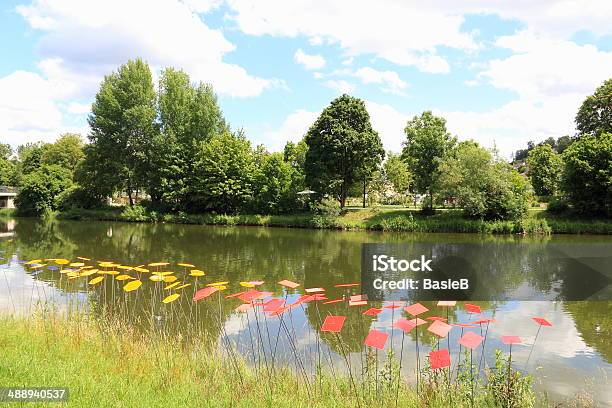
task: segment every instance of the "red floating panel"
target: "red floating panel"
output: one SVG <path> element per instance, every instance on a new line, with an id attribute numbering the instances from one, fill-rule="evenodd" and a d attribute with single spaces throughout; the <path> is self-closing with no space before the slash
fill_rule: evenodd
<path id="1" fill-rule="evenodd" d="M 383 309 L 375 308 L 371 308 L 362 313 L 368 316 L 376 316 L 383 311 L 381 310 Z"/>
<path id="2" fill-rule="evenodd" d="M 326 332 L 333 332 L 337 333 L 340 332 L 347 317 L 343 316 L 327 316 L 321 328 L 321 331 Z"/>
<path id="3" fill-rule="evenodd" d="M 481 313 L 481 309 L 480 306 L 468 303 L 464 304 L 464 309 L 468 311 L 470 313 L 477 314 Z"/>
<path id="4" fill-rule="evenodd" d="M 449 367 L 451 363 L 450 356 L 448 349 L 444 349 L 430 352 L 429 355 L 430 365 L 431 369 L 439 369 Z"/>
<path id="5" fill-rule="evenodd" d="M 469 331 L 464 334 L 459 341 L 459 343 L 463 346 L 473 350 L 475 348 L 479 345 L 480 345 L 484 338 L 481 336 L 473 332 Z"/>
<path id="6" fill-rule="evenodd" d="M 549 327 L 553 325 L 549 322 L 549 321 L 544 318 L 540 317 L 535 317 L 531 319 L 533 320 L 537 323 L 542 326 L 547 326 Z"/>
<path id="7" fill-rule="evenodd" d="M 204 288 L 199 290 L 194 293 L 193 300 L 195 302 L 205 298 L 209 296 L 218 291 L 218 287 L 206 287 Z"/>
<path id="8" fill-rule="evenodd" d="M 451 329 L 452 329 L 452 326 L 447 324 L 444 322 L 437 320 L 436 319 L 427 329 L 427 330 L 439 337 L 442 338 L 446 337 Z"/>
<path id="9" fill-rule="evenodd" d="M 522 342 L 522 340 L 517 336 L 503 336 L 501 337 L 502 343 L 509 345 L 512 344 L 521 344 Z"/>
<path id="10" fill-rule="evenodd" d="M 371 330 L 363 343 L 367 346 L 372 347 L 383 350 L 389 334 L 376 330 Z"/>
<path id="11" fill-rule="evenodd" d="M 294 289 L 300 286 L 300 284 L 293 282 L 289 280 L 282 280 L 277 283 L 279 284 L 286 287 L 293 289 Z"/>
<path id="12" fill-rule="evenodd" d="M 428 311 L 429 309 L 419 303 L 415 303 L 415 304 L 405 307 L 404 310 L 413 316 L 417 316 L 423 313 Z"/>

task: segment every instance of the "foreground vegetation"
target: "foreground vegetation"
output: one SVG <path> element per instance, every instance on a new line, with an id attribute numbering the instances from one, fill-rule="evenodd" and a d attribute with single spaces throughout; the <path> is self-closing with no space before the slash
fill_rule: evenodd
<path id="1" fill-rule="evenodd" d="M 178 338 L 158 333 L 145 335 L 115 321 L 111 324 L 77 315 L 67 320 L 48 314 L 28 319 L 0 317 L 0 342 L 4 357 L 0 361 L 0 383 L 15 386 L 44 386 L 69 387 L 70 398 L 67 406 L 82 407 L 155 407 L 203 407 L 354 407 L 359 406 L 446 407 L 451 400 L 454 407 L 466 407 L 472 405 L 469 383 L 465 373 L 461 373 L 458 382 L 449 387 L 436 373 L 424 369 L 424 383 L 418 394 L 407 384 L 401 383 L 399 393 L 394 383 L 387 383 L 381 374 L 378 386 L 370 384 L 353 384 L 346 378 L 321 373 L 315 383 L 317 387 L 308 387 L 288 369 L 276 369 L 271 374 L 257 373 L 242 362 L 237 367 L 226 360 L 205 337 L 192 339 Z M 506 385 L 507 362 L 498 353 L 498 366 L 487 375 L 489 383 L 474 397 L 473 406 L 501 407 L 507 404 L 501 391 Z M 510 403 L 512 407 L 534 407 L 536 403 L 529 379 L 514 372 L 510 383 L 512 387 Z"/>
<path id="2" fill-rule="evenodd" d="M 434 216 L 423 216 L 419 210 L 398 208 L 350 209 L 339 215 L 311 214 L 279 215 L 262 215 L 190 214 L 182 213 L 176 214 L 151 211 L 139 206 L 134 207 L 98 209 L 96 210 L 73 209 L 57 214 L 58 218 L 73 220 L 92 220 L 138 222 L 159 222 L 202 225 L 255 226 L 351 230 L 368 230 L 410 232 L 479 233 L 494 234 L 612 234 L 612 221 L 566 218 L 553 216 L 543 211 L 530 211 L 529 216 L 521 220 L 487 221 L 476 219 L 464 219 L 458 210 L 438 211 Z"/>

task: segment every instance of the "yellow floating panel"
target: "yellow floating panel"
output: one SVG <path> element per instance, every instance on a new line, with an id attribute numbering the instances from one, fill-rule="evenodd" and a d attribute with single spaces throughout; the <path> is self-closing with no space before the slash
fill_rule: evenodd
<path id="1" fill-rule="evenodd" d="M 224 282 L 216 282 L 205 285 L 208 286 L 213 286 L 218 287 L 226 285 L 230 282 L 226 281 Z"/>
<path id="2" fill-rule="evenodd" d="M 173 294 L 168 296 L 161 301 L 166 304 L 174 301 L 180 297 L 180 294 L 176 293 Z"/>
<path id="3" fill-rule="evenodd" d="M 80 276 L 89 276 L 94 274 L 99 271 L 96 269 L 88 269 L 86 270 L 81 272 Z"/>
<path id="4" fill-rule="evenodd" d="M 146 273 L 151 272 L 149 270 L 141 267 L 134 267 L 133 270 L 139 272 L 144 273 Z"/>
<path id="5" fill-rule="evenodd" d="M 169 271 L 163 271 L 161 272 L 152 272 L 153 275 L 165 276 L 173 274 L 173 272 Z"/>
<path id="6" fill-rule="evenodd" d="M 69 278 L 75 278 L 80 276 L 80 274 L 79 273 L 75 271 L 71 271 L 66 274 Z"/>
<path id="7" fill-rule="evenodd" d="M 104 276 L 99 276 L 92 279 L 87 283 L 90 285 L 94 285 L 100 283 L 104 278 Z"/>
<path id="8" fill-rule="evenodd" d="M 139 280 L 134 280 L 130 282 L 123 286 L 123 290 L 126 292 L 129 292 L 138 289 L 142 284 L 143 283 Z"/>
<path id="9" fill-rule="evenodd" d="M 157 267 L 162 266 L 166 266 L 170 264 L 167 262 L 155 262 L 153 263 L 149 263 L 148 266 Z"/>
<path id="10" fill-rule="evenodd" d="M 249 288 L 254 288 L 255 286 L 255 285 L 249 282 L 240 282 L 239 284 L 244 287 Z"/>
<path id="11" fill-rule="evenodd" d="M 35 260 L 31 260 L 25 263 L 25 265 L 36 264 L 42 262 L 42 259 L 33 259 Z"/>
<path id="12" fill-rule="evenodd" d="M 119 281 L 127 280 L 131 279 L 135 279 L 135 278 L 131 276 L 126 274 L 121 274 L 123 275 L 118 275 L 115 279 Z"/>
<path id="13" fill-rule="evenodd" d="M 178 278 L 176 276 L 170 275 L 166 275 L 168 276 L 163 276 L 163 281 L 167 283 L 175 282 Z"/>
<path id="14" fill-rule="evenodd" d="M 178 266 L 189 268 L 195 268 L 195 265 L 188 263 L 177 263 Z"/>
<path id="15" fill-rule="evenodd" d="M 54 262 L 59 265 L 66 265 L 70 263 L 70 261 L 66 259 L 55 259 L 55 261 Z"/>
<path id="16" fill-rule="evenodd" d="M 31 269 L 39 269 L 44 267 L 48 264 L 41 264 L 37 265 L 31 266 Z"/>
<path id="17" fill-rule="evenodd" d="M 85 264 L 81 262 L 73 262 L 75 263 L 70 263 L 69 266 L 74 267 L 81 267 L 85 266 Z"/>
<path id="18" fill-rule="evenodd" d="M 164 276 L 156 275 L 151 275 L 149 279 L 152 281 L 156 282 L 160 282 L 164 281 Z"/>
<path id="19" fill-rule="evenodd" d="M 85 261 L 91 261 L 91 259 L 89 258 L 78 256 L 77 255 L 77 259 Z"/>
<path id="20" fill-rule="evenodd" d="M 182 282 L 178 281 L 176 282 L 175 282 L 169 285 L 164 288 L 165 290 L 169 290 L 175 287 L 181 283 Z"/>
<path id="21" fill-rule="evenodd" d="M 200 277 L 205 275 L 205 272 L 197 269 L 192 269 L 189 275 L 192 276 L 196 277 Z"/>
<path id="22" fill-rule="evenodd" d="M 123 265 L 117 265 L 116 267 L 119 269 L 125 270 L 129 270 L 127 271 L 134 269 L 134 268 L 129 266 Z"/>
<path id="23" fill-rule="evenodd" d="M 184 284 L 175 288 L 175 290 L 179 290 L 189 286 L 191 286 L 191 284 L 189 283 L 185 284 Z"/>

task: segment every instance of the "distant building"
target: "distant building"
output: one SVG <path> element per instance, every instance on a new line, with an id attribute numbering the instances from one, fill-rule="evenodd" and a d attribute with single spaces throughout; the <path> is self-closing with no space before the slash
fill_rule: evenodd
<path id="1" fill-rule="evenodd" d="M 0 186 L 0 208 L 15 208 L 14 200 L 17 194 L 17 189 L 13 187 L 4 186 Z"/>

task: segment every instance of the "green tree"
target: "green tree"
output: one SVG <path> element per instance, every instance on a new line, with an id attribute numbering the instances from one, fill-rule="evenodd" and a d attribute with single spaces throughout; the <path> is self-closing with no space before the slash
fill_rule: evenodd
<path id="1" fill-rule="evenodd" d="M 581 214 L 594 215 L 612 215 L 612 133 L 603 133 L 598 136 L 586 134 L 571 144 L 562 155 L 564 164 L 563 175 L 563 188 L 575 210 Z"/>
<path id="2" fill-rule="evenodd" d="M 578 131 L 582 134 L 597 134 L 603 132 L 612 132 L 612 79 L 607 79 L 601 86 L 596 89 L 595 93 L 584 100 L 577 114 L 575 119 Z"/>
<path id="3" fill-rule="evenodd" d="M 465 215 L 472 218 L 495 219 L 518 219 L 525 215 L 530 198 L 530 187 L 526 179 L 522 176 L 507 163 L 503 162 L 495 162 L 490 152 L 472 141 L 465 141 L 460 143 L 450 152 L 439 166 L 440 174 L 438 185 L 443 196 L 450 200 L 454 200 L 463 210 Z"/>
<path id="4" fill-rule="evenodd" d="M 161 152 L 157 156 L 157 170 L 159 181 L 155 187 L 150 190 L 153 201 L 162 200 L 173 208 L 180 209 L 186 205 L 192 192 L 192 187 L 198 171 L 195 165 L 195 159 L 200 144 L 223 132 L 226 128 L 226 124 L 211 86 L 201 83 L 195 86 L 190 83 L 189 77 L 184 71 L 167 68 L 162 72 L 159 83 L 159 116 L 163 141 L 161 145 Z"/>
<path id="5" fill-rule="evenodd" d="M 27 143 L 24 145 L 20 145 L 17 150 L 19 167 L 18 171 L 19 171 L 21 175 L 26 175 L 40 168 L 42 164 L 42 158 L 48 146 L 48 144 L 41 142 L 35 143 Z"/>
<path id="6" fill-rule="evenodd" d="M 76 134 L 67 133 L 60 136 L 57 141 L 47 146 L 40 159 L 41 165 L 58 165 L 68 169 L 72 172 L 74 172 L 77 166 L 84 157 L 83 147 L 84 148 L 83 140 L 80 135 Z"/>
<path id="7" fill-rule="evenodd" d="M 254 183 L 255 199 L 255 206 L 254 208 L 257 213 L 286 213 L 296 208 L 298 187 L 293 183 L 296 181 L 294 174 L 297 171 L 292 167 L 291 163 L 284 160 L 283 153 L 267 153 L 262 157 Z"/>
<path id="8" fill-rule="evenodd" d="M 369 115 L 362 100 L 346 95 L 342 95 L 334 100 L 326 107 L 307 133 L 305 141 L 308 147 L 305 160 L 305 169 L 306 183 L 318 193 L 323 194 L 330 194 L 338 199 L 341 207 L 345 206 L 349 188 L 358 181 L 366 183 L 380 164 L 384 156 L 384 150 L 378 134 L 372 129 Z"/>
<path id="9" fill-rule="evenodd" d="M 434 116 L 431 111 L 425 111 L 419 116 L 414 116 L 407 124 L 404 130 L 407 138 L 402 153 L 402 158 L 406 161 L 413 176 L 415 189 L 417 192 L 429 195 L 429 211 L 433 213 L 433 205 L 436 183 L 440 175 L 439 166 L 457 140 L 447 132 L 445 118 Z"/>
<path id="10" fill-rule="evenodd" d="M 149 67 L 143 60 L 129 60 L 116 71 L 105 77 L 96 96 L 88 120 L 91 129 L 90 138 L 93 156 L 104 163 L 104 167 L 100 168 L 104 182 L 112 185 L 115 190 L 125 190 L 131 206 L 134 202 L 134 192 L 148 184 L 155 167 L 155 143 L 158 130 L 155 122 L 157 114 L 156 107 L 156 96 Z"/>
<path id="11" fill-rule="evenodd" d="M 46 165 L 24 176 L 20 189 L 15 202 L 17 208 L 20 214 L 25 215 L 41 215 L 48 211 L 52 211 L 58 208 L 57 196 L 63 191 L 69 188 L 72 184 L 71 177 L 71 172 L 66 168 L 56 165 Z"/>
<path id="12" fill-rule="evenodd" d="M 549 144 L 543 144 L 536 147 L 530 151 L 527 158 L 528 172 L 531 182 L 536 194 L 540 196 L 548 196 L 555 195 L 558 189 L 563 165 L 560 155 L 556 153 Z"/>
<path id="13" fill-rule="evenodd" d="M 0 144 L 0 185 L 8 186 L 13 184 L 14 175 L 15 171 L 15 166 L 10 159 L 13 152 L 11 146 L 8 144 Z"/>
<path id="14" fill-rule="evenodd" d="M 389 152 L 383 166 L 384 168 L 384 173 L 386 178 L 393 187 L 396 193 L 404 195 L 408 193 L 412 179 L 410 172 L 406 163 L 402 159 L 400 155 Z"/>
<path id="15" fill-rule="evenodd" d="M 253 195 L 253 185 L 255 174 L 255 166 L 253 154 L 249 141 L 240 133 L 236 134 L 226 131 L 219 135 L 215 135 L 207 142 L 203 142 L 200 147 L 196 159 L 196 166 L 199 170 L 199 177 L 194 181 L 193 194 L 190 198 L 189 210 L 209 210 L 226 213 L 235 213 L 244 210 L 251 202 Z"/>

